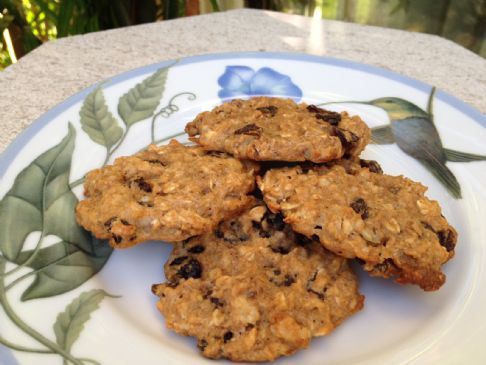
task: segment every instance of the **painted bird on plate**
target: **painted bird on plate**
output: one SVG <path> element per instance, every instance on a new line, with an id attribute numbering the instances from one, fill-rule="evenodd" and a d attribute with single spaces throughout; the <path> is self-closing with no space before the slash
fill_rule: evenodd
<path id="1" fill-rule="evenodd" d="M 383 109 L 388 115 L 390 123 L 386 125 L 372 128 L 372 142 L 378 144 L 389 144 L 396 143 L 400 149 L 417 160 L 438 179 L 441 184 L 447 189 L 454 198 L 461 198 L 461 187 L 451 170 L 446 166 L 446 162 L 466 162 L 486 160 L 486 156 L 468 153 L 445 148 L 433 120 L 432 107 L 432 102 L 435 92 L 434 87 L 430 94 L 427 111 L 423 110 L 413 103 L 399 97 L 384 97 L 365 102 L 357 101 L 337 102 L 341 103 L 354 103 L 372 105 Z"/>

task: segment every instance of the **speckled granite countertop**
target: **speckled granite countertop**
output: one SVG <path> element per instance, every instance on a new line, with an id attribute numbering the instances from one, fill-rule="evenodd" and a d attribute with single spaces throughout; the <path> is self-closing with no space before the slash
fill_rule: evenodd
<path id="1" fill-rule="evenodd" d="M 65 38 L 45 44 L 0 73 L 0 151 L 4 150 L 17 134 L 45 112 L 71 95 L 96 82 L 137 67 L 165 60 L 198 54 L 237 51 L 278 51 L 297 52 L 341 58 L 377 66 L 409 76 L 438 87 L 486 113 L 486 61 L 477 55 L 445 39 L 435 36 L 326 20 L 321 20 L 272 12 L 245 9 L 155 23 Z"/>

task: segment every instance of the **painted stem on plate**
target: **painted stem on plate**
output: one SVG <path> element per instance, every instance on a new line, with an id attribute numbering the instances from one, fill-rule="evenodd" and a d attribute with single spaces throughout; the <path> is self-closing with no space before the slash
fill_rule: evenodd
<path id="1" fill-rule="evenodd" d="M 108 152 L 108 151 L 102 166 L 105 166 L 108 162 L 109 160 L 112 156 L 118 149 L 125 140 L 127 136 L 130 129 L 130 127 L 127 127 L 122 137 L 116 145 Z"/>
<path id="2" fill-rule="evenodd" d="M 29 277 L 35 275 L 40 272 L 44 270 L 44 268 L 40 268 L 38 269 L 32 270 L 25 274 L 21 276 L 20 276 L 7 285 L 5 287 L 5 291 L 7 292 L 19 283 Z M 51 262 L 53 263 L 50 264 L 55 264 L 64 260 L 66 258 L 62 257 L 57 260 Z"/>
<path id="3" fill-rule="evenodd" d="M 53 354 L 54 352 L 50 350 L 40 349 L 35 349 L 24 347 L 25 346 L 15 344 L 1 337 L 0 338 L 0 344 L 5 346 L 13 350 L 17 351 L 30 353 L 47 354 Z"/>
<path id="4" fill-rule="evenodd" d="M 19 265 L 13 269 L 7 272 L 3 273 L 0 274 L 0 277 L 6 277 L 16 272 L 30 264 L 35 258 L 41 247 L 41 243 L 43 238 L 45 237 L 44 232 L 42 232 L 38 240 L 34 249 L 29 257 L 23 262 Z"/>
<path id="5" fill-rule="evenodd" d="M 180 92 L 172 97 L 167 105 L 161 108 L 158 112 L 153 115 L 151 122 L 151 143 L 156 145 L 155 134 L 155 121 L 157 117 L 161 116 L 165 118 L 169 118 L 175 112 L 179 111 L 179 107 L 173 101 L 180 96 L 187 95 L 187 99 L 192 101 L 196 99 L 196 95 L 191 92 Z"/>
<path id="6" fill-rule="evenodd" d="M 183 132 L 179 132 L 163 138 L 161 139 L 156 140 L 152 143 L 151 144 L 157 145 L 172 139 L 178 137 L 179 137 L 185 134 L 184 130 Z M 137 153 L 147 149 L 148 146 L 146 146 L 137 151 Z"/>
<path id="7" fill-rule="evenodd" d="M 83 365 L 83 362 L 77 359 L 58 345 L 45 337 L 34 329 L 29 326 L 15 313 L 8 300 L 6 293 L 4 279 L 2 276 L 0 279 L 0 304 L 8 317 L 17 327 L 29 336 L 53 352 L 58 354 L 74 365 Z M 5 260 L 0 257 L 0 273 L 5 273 Z"/>
<path id="8" fill-rule="evenodd" d="M 108 162 L 114 153 L 120 146 L 124 141 L 125 140 L 129 130 L 129 128 L 127 128 L 124 132 L 122 137 L 110 152 L 107 147 L 106 149 L 106 153 L 105 158 L 101 166 L 99 167 L 104 167 Z M 80 178 L 74 181 L 69 184 L 70 189 L 72 189 L 84 183 L 85 178 L 86 174 Z"/>

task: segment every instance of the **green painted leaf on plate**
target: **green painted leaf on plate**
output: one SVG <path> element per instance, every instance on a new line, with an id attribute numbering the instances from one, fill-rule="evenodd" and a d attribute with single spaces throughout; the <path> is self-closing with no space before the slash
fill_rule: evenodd
<path id="1" fill-rule="evenodd" d="M 35 258 L 28 266 L 36 271 L 35 279 L 22 295 L 22 301 L 58 295 L 74 289 L 86 281 L 101 270 L 111 254 L 112 250 L 109 245 L 105 242 L 94 239 L 92 241 L 92 253 L 84 251 L 75 245 L 67 242 L 61 241 L 38 251 Z M 24 262 L 32 253 L 32 251 L 22 251 L 18 257 L 18 262 Z"/>
<path id="2" fill-rule="evenodd" d="M 70 124 L 67 136 L 58 144 L 42 154 L 21 171 L 16 178 L 12 187 L 0 202 L 0 250 L 8 260 L 17 262 L 17 258 L 23 247 L 25 239 L 30 232 L 43 231 L 45 235 L 53 234 L 87 252 L 92 252 L 91 238 L 87 232 L 77 225 L 74 210 L 77 200 L 76 196 L 70 190 L 68 184 L 72 153 L 74 148 L 75 132 L 74 128 Z"/>
<path id="3" fill-rule="evenodd" d="M 20 265 L 26 262 L 35 272 L 35 279 L 22 295 L 22 300 L 54 296 L 71 290 L 80 285 L 101 269 L 111 253 L 111 249 L 106 245 L 92 239 L 91 235 L 77 224 L 75 216 L 75 207 L 78 201 L 70 189 L 68 184 L 75 139 L 75 130 L 70 124 L 67 136 L 58 144 L 42 154 L 21 171 L 10 190 L 0 202 L 0 250 L 7 259 Z M 39 250 L 33 257 L 34 251 L 23 251 L 24 242 L 28 234 L 41 230 L 43 236 L 54 235 L 60 238 L 60 242 Z"/>
<path id="4" fill-rule="evenodd" d="M 152 75 L 141 82 L 131 89 L 119 99 L 118 111 L 125 124 L 129 127 L 133 124 L 152 116 L 160 101 L 165 88 L 169 67 L 160 69 Z"/>
<path id="5" fill-rule="evenodd" d="M 101 88 L 97 88 L 87 96 L 84 101 L 80 113 L 80 121 L 83 129 L 93 141 L 106 147 L 109 149 L 120 139 L 123 133 L 123 129 L 119 126 L 117 121 L 109 111 Z"/>
<path id="6" fill-rule="evenodd" d="M 56 338 L 56 342 L 65 350 L 69 352 L 73 344 L 78 338 L 84 327 L 85 323 L 89 320 L 92 313 L 98 308 L 100 303 L 108 294 L 102 290 L 97 289 L 82 293 L 79 297 L 75 299 L 66 307 L 65 311 L 60 313 L 57 317 L 56 321 L 53 326 Z"/>

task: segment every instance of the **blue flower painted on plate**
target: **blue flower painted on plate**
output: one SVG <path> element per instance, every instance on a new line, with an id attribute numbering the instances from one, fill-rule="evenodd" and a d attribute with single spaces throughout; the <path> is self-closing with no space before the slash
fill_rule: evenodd
<path id="1" fill-rule="evenodd" d="M 302 97 L 302 91 L 298 86 L 294 84 L 289 76 L 280 73 L 268 67 L 263 67 L 256 71 L 247 66 L 236 66 L 227 66 L 224 74 L 218 79 L 218 83 L 221 87 L 218 96 L 222 99 L 232 99 L 238 97 L 242 97 L 262 95 L 273 96 L 283 96 L 292 98 L 297 101 Z"/>

